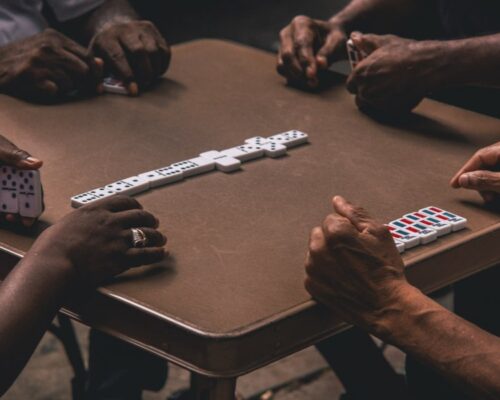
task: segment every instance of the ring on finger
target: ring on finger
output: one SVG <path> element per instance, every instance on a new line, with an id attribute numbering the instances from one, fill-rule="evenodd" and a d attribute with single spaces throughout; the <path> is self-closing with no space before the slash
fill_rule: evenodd
<path id="1" fill-rule="evenodd" d="M 132 234 L 132 244 L 134 248 L 142 248 L 146 247 L 147 241 L 147 237 L 143 230 L 142 230 L 138 228 L 131 228 Z"/>

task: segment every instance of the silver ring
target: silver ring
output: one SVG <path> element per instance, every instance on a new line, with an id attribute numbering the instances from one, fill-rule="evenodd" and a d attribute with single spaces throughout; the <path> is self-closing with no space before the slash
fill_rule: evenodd
<path id="1" fill-rule="evenodd" d="M 146 247 L 147 241 L 147 237 L 143 230 L 142 230 L 138 228 L 131 228 L 132 234 L 132 239 L 133 247 L 136 248 L 142 248 Z"/>

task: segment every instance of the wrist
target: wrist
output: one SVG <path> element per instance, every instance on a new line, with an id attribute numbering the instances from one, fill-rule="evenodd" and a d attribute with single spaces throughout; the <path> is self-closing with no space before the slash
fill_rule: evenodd
<path id="1" fill-rule="evenodd" d="M 416 288 L 405 280 L 391 287 L 391 293 L 390 298 L 382 310 L 377 313 L 375 318 L 371 324 L 370 330 L 374 335 L 387 342 L 393 343 L 396 337 L 403 327 L 407 326 L 413 317 L 419 314 L 419 310 L 423 304 L 423 298 L 427 297 Z"/>

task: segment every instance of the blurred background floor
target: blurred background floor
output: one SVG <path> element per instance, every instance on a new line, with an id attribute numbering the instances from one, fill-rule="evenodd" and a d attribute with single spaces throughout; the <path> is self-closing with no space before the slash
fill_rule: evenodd
<path id="1" fill-rule="evenodd" d="M 342 385 L 331 370 L 326 369 L 326 364 L 317 351 L 313 348 L 309 348 L 271 365 L 242 377 L 238 382 L 237 390 L 245 398 L 249 398 L 267 389 L 283 382 L 291 382 L 287 386 L 265 400 L 336 400 L 343 392 Z M 71 400 L 71 387 L 70 382 L 73 374 L 61 344 L 54 336 L 48 333 L 44 337 L 31 360 L 16 382 L 2 399 L 9 400 Z M 171 365 L 169 379 L 165 387 L 159 393 L 145 392 L 143 400 L 166 400 L 168 396 L 177 390 L 188 387 L 189 381 L 189 373 L 181 368 Z M 404 355 L 398 350 L 389 346 L 384 353 L 398 372 L 404 372 Z M 87 357 L 88 339 L 88 328 L 78 323 L 74 323 L 84 356 Z M 315 371 L 319 371 L 312 379 L 298 379 Z M 353 353 L 353 357 L 357 358 L 362 362 L 363 355 Z"/>

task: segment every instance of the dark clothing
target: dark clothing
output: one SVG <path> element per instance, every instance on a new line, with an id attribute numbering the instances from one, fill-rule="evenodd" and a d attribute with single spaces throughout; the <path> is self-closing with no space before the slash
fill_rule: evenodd
<path id="1" fill-rule="evenodd" d="M 497 0 L 439 0 L 438 4 L 440 17 L 445 34 L 451 38 L 456 38 L 481 35 L 500 32 L 500 2 Z"/>
<path id="2" fill-rule="evenodd" d="M 86 397 L 89 400 L 141 400 L 143 390 L 159 391 L 166 382 L 168 369 L 166 361 L 129 344 L 96 330 L 90 330 L 89 366 L 89 376 L 88 389 Z"/>

